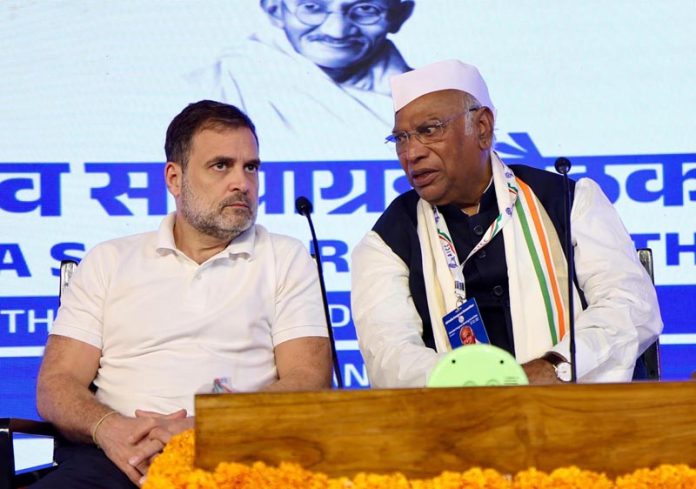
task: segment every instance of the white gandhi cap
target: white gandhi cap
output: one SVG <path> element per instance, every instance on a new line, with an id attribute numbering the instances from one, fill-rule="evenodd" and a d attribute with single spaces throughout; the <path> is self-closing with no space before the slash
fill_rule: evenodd
<path id="1" fill-rule="evenodd" d="M 476 67 L 457 60 L 444 60 L 395 76 L 390 79 L 394 110 L 396 112 L 420 96 L 437 91 L 449 89 L 454 89 L 466 92 L 473 96 L 484 106 L 490 108 L 495 118 L 496 110 L 490 98 L 486 84 Z"/>

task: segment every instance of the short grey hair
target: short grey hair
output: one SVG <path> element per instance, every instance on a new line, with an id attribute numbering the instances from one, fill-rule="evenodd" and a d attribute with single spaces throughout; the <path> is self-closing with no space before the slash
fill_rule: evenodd
<path id="1" fill-rule="evenodd" d="M 473 132 L 473 124 L 474 112 L 469 112 L 469 109 L 478 108 L 482 107 L 482 105 L 477 98 L 470 94 L 466 92 L 462 92 L 463 96 L 463 106 L 467 111 L 465 118 L 465 133 L 467 136 L 471 136 Z M 495 144 L 496 140 L 494 126 L 493 130 L 492 139 L 492 149 Z M 495 125 L 495 118 L 494 123 Z"/>

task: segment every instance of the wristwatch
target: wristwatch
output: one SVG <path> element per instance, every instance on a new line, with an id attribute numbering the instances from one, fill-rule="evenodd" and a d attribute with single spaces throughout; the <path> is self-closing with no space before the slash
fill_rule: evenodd
<path id="1" fill-rule="evenodd" d="M 554 352 L 548 352 L 541 358 L 552 364 L 555 370 L 556 376 L 560 382 L 568 383 L 572 381 L 571 365 L 563 356 L 558 353 Z"/>

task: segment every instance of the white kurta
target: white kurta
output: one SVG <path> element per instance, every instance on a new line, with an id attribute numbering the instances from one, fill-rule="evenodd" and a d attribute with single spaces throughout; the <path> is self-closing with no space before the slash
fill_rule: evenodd
<path id="1" fill-rule="evenodd" d="M 585 382 L 630 381 L 637 356 L 656 339 L 663 328 L 654 288 L 638 259 L 632 242 L 616 211 L 596 183 L 588 179 L 577 181 L 571 217 L 576 272 L 579 285 L 588 303 L 587 310 L 576 304 L 576 355 L 579 380 Z M 379 235 L 372 231 L 356 246 L 352 256 L 352 311 L 360 346 L 372 385 L 376 387 L 424 387 L 432 370 L 442 356 L 424 345 L 422 338 L 422 323 L 412 300 L 408 283 L 409 271 L 407 266 L 382 240 Z M 553 349 L 569 359 L 569 339 L 567 335 Z"/>

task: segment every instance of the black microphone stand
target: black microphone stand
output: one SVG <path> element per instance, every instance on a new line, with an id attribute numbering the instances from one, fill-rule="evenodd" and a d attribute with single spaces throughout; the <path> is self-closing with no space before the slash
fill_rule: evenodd
<path id="1" fill-rule="evenodd" d="M 320 252 L 317 238 L 311 217 L 311 213 L 313 209 L 311 202 L 305 197 L 301 196 L 296 201 L 296 209 L 298 213 L 305 216 L 308 221 L 312 238 L 312 242 L 314 247 L 316 263 L 318 271 L 320 285 L 323 302 L 324 310 L 331 347 L 333 365 L 336 377 L 337 387 L 342 389 L 344 386 L 337 354 L 328 304 Z"/>
<path id="2" fill-rule="evenodd" d="M 568 284 L 568 300 L 570 356 L 571 372 L 571 382 L 576 384 L 577 380 L 576 351 L 574 313 L 574 252 L 571 239 L 571 210 L 570 187 L 568 173 L 571 167 L 571 163 L 566 157 L 560 157 L 555 162 L 555 168 L 557 172 L 563 176 L 564 186 L 564 216 L 566 223 L 564 245 L 567 262 Z"/>

